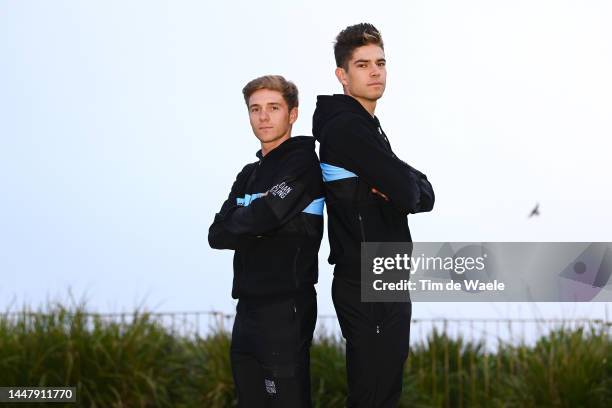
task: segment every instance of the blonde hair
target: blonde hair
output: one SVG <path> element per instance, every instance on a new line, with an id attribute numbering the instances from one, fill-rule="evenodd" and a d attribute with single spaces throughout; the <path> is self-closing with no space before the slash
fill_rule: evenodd
<path id="1" fill-rule="evenodd" d="M 294 83 L 286 80 L 283 76 L 277 75 L 265 75 L 252 80 L 245 85 L 242 92 L 248 108 L 249 99 L 252 94 L 258 90 L 262 89 L 266 89 L 280 92 L 288 106 L 289 110 L 293 109 L 294 107 L 298 107 L 299 102 L 298 97 L 298 89 Z"/>

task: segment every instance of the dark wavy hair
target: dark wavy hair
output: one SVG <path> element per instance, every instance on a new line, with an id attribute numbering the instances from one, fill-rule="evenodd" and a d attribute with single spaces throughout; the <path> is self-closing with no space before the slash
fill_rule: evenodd
<path id="1" fill-rule="evenodd" d="M 379 45 L 383 50 L 384 48 L 382 37 L 380 33 L 373 24 L 366 23 L 352 25 L 347 27 L 338 34 L 334 46 L 334 54 L 337 67 L 341 67 L 348 71 L 348 62 L 351 58 L 353 53 L 356 48 L 366 45 L 373 44 Z"/>

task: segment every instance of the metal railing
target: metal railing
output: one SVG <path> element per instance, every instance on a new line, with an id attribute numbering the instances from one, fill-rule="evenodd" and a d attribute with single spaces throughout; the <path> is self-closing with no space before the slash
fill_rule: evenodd
<path id="1" fill-rule="evenodd" d="M 411 324 L 411 343 L 424 342 L 434 330 L 451 338 L 462 338 L 467 341 L 474 342 L 483 341 L 487 347 L 497 347 L 500 343 L 525 344 L 532 344 L 540 337 L 556 329 L 594 328 L 612 334 L 612 322 L 607 317 L 603 319 L 575 318 L 570 319 L 560 318 L 413 318 Z M 78 312 L 82 318 L 87 320 L 87 325 L 92 327 L 95 319 L 109 323 L 131 324 L 136 318 L 140 319 L 144 317 L 161 325 L 175 335 L 201 338 L 219 331 L 231 332 L 234 314 L 212 311 L 157 312 L 139 311 L 128 313 L 100 313 Z M 322 336 L 332 336 L 341 339 L 341 330 L 335 315 L 319 315 L 315 332 L 315 338 Z M 46 313 L 22 311 L 0 314 L 0 318 L 9 319 L 26 319 Z"/>

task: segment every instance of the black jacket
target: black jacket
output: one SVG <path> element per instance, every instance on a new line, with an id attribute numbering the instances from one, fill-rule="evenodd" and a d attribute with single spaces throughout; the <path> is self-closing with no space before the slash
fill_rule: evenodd
<path id="1" fill-rule="evenodd" d="M 377 118 L 371 116 L 357 100 L 347 95 L 337 94 L 330 96 L 318 96 L 316 108 L 313 117 L 313 135 L 320 143 L 320 156 L 325 184 L 328 219 L 328 231 L 331 250 L 329 262 L 336 265 L 335 275 L 358 280 L 360 271 L 360 242 L 410 242 L 411 238 L 406 214 L 431 211 L 434 204 L 434 192 L 425 175 L 402 161 L 394 154 Z M 373 187 L 387 196 L 389 200 L 371 192 Z"/>
<path id="2" fill-rule="evenodd" d="M 321 171 L 315 149 L 315 142 L 312 137 L 298 136 L 289 139 L 262 157 L 260 150 L 257 154 L 259 161 L 246 165 L 238 175 L 227 198 L 209 229 L 208 241 L 212 248 L 235 250 L 233 266 L 234 273 L 232 298 L 255 297 L 275 295 L 288 295 L 312 287 L 318 280 L 318 255 L 323 229 L 323 213 L 324 197 Z"/>

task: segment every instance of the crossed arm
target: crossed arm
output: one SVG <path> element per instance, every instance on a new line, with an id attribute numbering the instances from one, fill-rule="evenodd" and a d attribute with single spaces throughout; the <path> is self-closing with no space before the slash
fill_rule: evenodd
<path id="1" fill-rule="evenodd" d="M 308 206 L 314 197 L 310 197 L 308 191 L 309 183 L 316 181 L 311 173 L 313 169 L 298 160 L 287 160 L 282 172 L 276 175 L 272 181 L 272 186 L 265 193 L 244 206 L 236 204 L 239 197 L 238 191 L 244 191 L 244 178 L 249 176 L 243 174 L 246 168 L 238 176 L 232 187 L 230 194 L 215 217 L 213 222 L 209 229 L 208 241 L 211 247 L 217 249 L 237 249 L 243 241 L 261 236 L 281 226 L 293 218 Z"/>
<path id="2" fill-rule="evenodd" d="M 330 124 L 325 142 L 329 150 L 334 152 L 334 156 L 338 157 L 347 170 L 355 173 L 373 187 L 372 192 L 381 196 L 392 203 L 398 210 L 404 213 L 414 213 L 432 211 L 435 199 L 433 188 L 425 175 L 401 160 L 383 148 L 370 136 L 371 130 L 361 117 L 356 116 L 350 118 L 340 119 Z M 346 121 L 350 119 L 350 127 Z"/>

